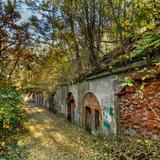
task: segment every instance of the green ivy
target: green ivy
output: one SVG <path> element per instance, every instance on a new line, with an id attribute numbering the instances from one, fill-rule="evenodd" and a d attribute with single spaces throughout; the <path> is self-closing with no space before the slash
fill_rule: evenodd
<path id="1" fill-rule="evenodd" d="M 138 56 L 142 57 L 148 53 L 153 53 L 154 55 L 154 50 L 160 50 L 160 28 L 156 28 L 158 29 L 155 29 L 151 31 L 146 32 L 142 38 L 136 42 L 135 47 L 135 48 L 132 53 L 132 57 Z"/>
<path id="2" fill-rule="evenodd" d="M 125 77 L 125 78 L 122 83 L 121 86 L 124 87 L 130 87 L 134 86 L 134 80 L 133 80 L 129 77 Z"/>

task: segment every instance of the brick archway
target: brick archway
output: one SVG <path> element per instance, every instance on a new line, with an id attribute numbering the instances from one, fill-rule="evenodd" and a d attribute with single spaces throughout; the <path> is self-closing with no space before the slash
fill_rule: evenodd
<path id="1" fill-rule="evenodd" d="M 75 100 L 73 95 L 70 91 L 67 95 L 67 101 L 66 99 L 67 103 L 67 119 L 70 121 L 74 121 L 74 115 L 75 117 L 74 112 L 76 105 Z"/>
<path id="2" fill-rule="evenodd" d="M 83 101 L 83 105 L 82 114 L 83 125 L 87 131 L 91 132 L 93 130 L 97 130 L 101 128 L 102 120 L 102 114 L 100 104 L 97 98 L 94 93 L 90 92 L 88 92 L 84 97 Z"/>

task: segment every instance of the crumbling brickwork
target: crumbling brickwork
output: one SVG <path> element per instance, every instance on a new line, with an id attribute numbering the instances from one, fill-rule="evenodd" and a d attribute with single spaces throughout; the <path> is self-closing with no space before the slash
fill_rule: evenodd
<path id="1" fill-rule="evenodd" d="M 157 140 L 160 140 L 160 120 L 158 120 L 157 115 L 159 118 L 160 116 L 160 79 L 153 80 L 153 79 L 142 83 L 136 83 L 135 87 L 126 88 L 123 92 L 120 97 L 120 119 L 121 131 L 131 135 L 136 135 L 146 137 Z M 142 91 L 139 95 L 137 92 L 141 87 L 143 83 L 144 87 L 143 89 L 142 87 Z M 156 112 L 157 116 L 155 115 Z"/>

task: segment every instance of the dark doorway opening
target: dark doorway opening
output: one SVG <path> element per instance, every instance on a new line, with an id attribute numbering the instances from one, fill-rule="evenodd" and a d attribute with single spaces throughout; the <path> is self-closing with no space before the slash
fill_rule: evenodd
<path id="1" fill-rule="evenodd" d="M 68 106 L 67 117 L 68 120 L 71 121 L 71 105 L 69 104 Z"/>
<path id="2" fill-rule="evenodd" d="M 67 119 L 70 121 L 74 121 L 74 113 L 75 107 L 76 107 L 74 98 L 72 93 L 70 91 L 67 96 Z"/>
<path id="3" fill-rule="evenodd" d="M 91 132 L 91 108 L 87 107 L 84 109 L 86 110 L 85 113 L 85 127 L 87 131 Z"/>

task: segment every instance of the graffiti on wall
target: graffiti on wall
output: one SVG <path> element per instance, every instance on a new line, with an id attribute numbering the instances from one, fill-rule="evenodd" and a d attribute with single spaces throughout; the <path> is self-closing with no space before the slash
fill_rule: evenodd
<path id="1" fill-rule="evenodd" d="M 111 124 L 113 124 L 112 121 L 113 121 L 113 117 L 114 113 L 112 112 L 114 112 L 113 107 L 111 104 L 111 102 L 110 97 L 106 97 L 102 99 L 101 100 L 101 105 L 103 109 L 103 113 L 102 111 L 103 115 L 103 124 L 104 128 L 109 129 L 111 128 Z M 110 105 L 110 107 L 107 106 Z"/>
<path id="2" fill-rule="evenodd" d="M 105 128 L 110 129 L 111 127 L 112 120 L 113 118 L 112 119 L 113 115 L 113 107 L 110 107 L 108 111 L 106 110 L 103 111 L 103 124 Z"/>

